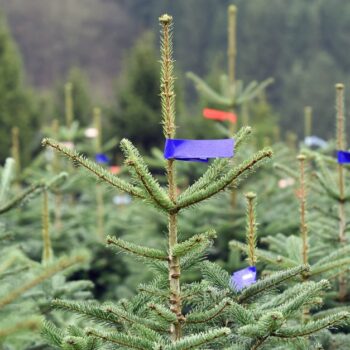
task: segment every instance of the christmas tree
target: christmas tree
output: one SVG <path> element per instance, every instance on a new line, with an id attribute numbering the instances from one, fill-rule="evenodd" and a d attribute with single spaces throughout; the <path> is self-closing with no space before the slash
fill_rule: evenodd
<path id="1" fill-rule="evenodd" d="M 11 185 L 15 177 L 15 161 L 11 158 L 7 158 L 5 165 L 0 171 L 0 250 L 1 254 L 0 263 L 0 349 L 26 349 L 29 345 L 39 342 L 38 331 L 42 322 L 42 314 L 58 321 L 48 308 L 52 300 L 59 295 L 65 295 L 70 298 L 82 298 L 77 293 L 82 291 L 87 287 L 91 287 L 91 282 L 82 281 L 78 283 L 74 282 L 66 282 L 63 271 L 77 264 L 81 264 L 87 260 L 86 254 L 77 253 L 55 259 L 52 251 L 49 228 L 48 193 L 66 179 L 67 174 L 62 173 L 54 177 L 49 181 L 40 181 L 23 190 Z M 23 206 L 26 202 L 31 201 L 40 194 L 43 200 L 42 211 L 42 238 L 41 245 L 42 257 L 41 261 L 36 261 L 30 258 L 20 244 L 16 242 L 16 227 L 11 226 L 8 217 L 12 210 L 19 214 L 18 206 Z M 36 335 L 29 337 L 21 334 L 29 330 L 37 330 Z M 28 242 L 21 240 L 23 246 Z"/>
<path id="2" fill-rule="evenodd" d="M 56 149 L 93 174 L 102 182 L 143 202 L 158 209 L 160 214 L 168 218 L 167 240 L 162 247 L 151 248 L 110 236 L 106 237 L 108 246 L 133 256 L 156 272 L 156 277 L 151 283 L 140 285 L 138 294 L 131 299 L 101 304 L 66 300 L 55 300 L 54 307 L 81 315 L 92 321 L 86 330 L 73 326 L 61 331 L 54 323 L 47 323 L 44 329 L 45 336 L 55 347 L 65 349 L 98 349 L 108 345 L 122 349 L 254 349 L 289 348 L 310 349 L 313 343 L 309 336 L 325 328 L 343 323 L 350 315 L 346 312 L 333 313 L 326 317 L 304 323 L 299 320 L 303 310 L 319 304 L 323 291 L 330 284 L 326 281 L 297 283 L 310 271 L 308 265 L 301 265 L 271 273 L 268 277 L 256 281 L 256 227 L 254 211 L 254 193 L 247 194 L 247 251 L 249 258 L 249 267 L 231 275 L 216 264 L 206 260 L 205 251 L 211 246 L 216 233 L 212 230 L 181 240 L 181 234 L 178 230 L 178 221 L 184 211 L 193 210 L 201 203 L 238 184 L 272 155 L 271 149 L 264 149 L 255 153 L 239 164 L 230 158 L 216 158 L 203 175 L 178 195 L 177 189 L 176 160 L 173 155 L 168 157 L 165 163 L 167 187 L 162 187 L 149 171 L 146 163 L 138 151 L 129 140 L 123 139 L 120 144 L 125 156 L 125 165 L 129 171 L 131 181 L 124 180 L 97 164 L 51 139 L 44 139 L 43 144 Z M 172 16 L 164 15 L 160 17 L 161 31 L 161 98 L 163 133 L 168 142 L 174 141 L 176 128 L 175 119 L 175 103 L 172 49 Z M 251 131 L 250 127 L 244 127 L 234 136 L 234 152 L 238 153 Z M 201 280 L 188 283 L 182 282 L 191 269 L 199 269 L 203 275 Z M 298 282 L 280 293 L 276 293 L 276 287 L 290 280 Z"/>

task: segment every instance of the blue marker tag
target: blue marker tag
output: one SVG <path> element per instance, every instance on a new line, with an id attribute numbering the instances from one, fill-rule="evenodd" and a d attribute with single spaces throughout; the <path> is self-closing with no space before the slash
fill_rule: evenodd
<path id="1" fill-rule="evenodd" d="M 164 151 L 164 157 L 167 159 L 174 159 L 184 161 L 208 162 L 209 158 L 229 158 L 233 157 L 234 143 L 233 139 L 205 140 L 197 140 L 175 139 L 166 139 Z"/>
<path id="2" fill-rule="evenodd" d="M 103 164 L 107 164 L 109 162 L 109 158 L 104 154 L 100 153 L 102 154 L 96 154 L 95 159 L 97 163 Z"/>
<path id="3" fill-rule="evenodd" d="M 338 163 L 341 164 L 349 164 L 350 162 L 350 152 L 346 151 L 339 151 L 338 149 L 337 153 Z"/>
<path id="4" fill-rule="evenodd" d="M 257 271 L 255 266 L 251 266 L 235 272 L 234 272 L 231 278 L 231 285 L 236 291 L 240 291 L 245 288 L 248 287 L 256 282 Z"/>

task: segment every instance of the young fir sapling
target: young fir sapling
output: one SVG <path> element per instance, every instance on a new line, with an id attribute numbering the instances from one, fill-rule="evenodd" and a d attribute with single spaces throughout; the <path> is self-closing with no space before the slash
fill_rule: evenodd
<path id="1" fill-rule="evenodd" d="M 309 149 L 315 149 L 324 150 L 328 148 L 330 144 L 323 139 L 315 135 L 312 135 L 312 123 L 313 117 L 312 112 L 312 108 L 311 106 L 307 106 L 305 107 L 304 108 L 304 137 L 303 144 Z"/>
<path id="2" fill-rule="evenodd" d="M 54 277 L 43 282 L 42 288 L 28 295 L 34 297 L 38 308 L 41 314 L 52 320 L 54 320 L 59 324 L 64 324 L 65 320 L 56 312 L 54 312 L 50 306 L 52 300 L 58 297 L 63 298 L 67 298 L 75 300 L 82 300 L 91 299 L 92 295 L 90 291 L 94 286 L 92 282 L 87 280 L 73 280 L 69 281 L 67 277 L 67 273 L 57 273 Z M 58 260 L 57 259 L 54 254 L 53 246 L 51 241 L 50 226 L 50 211 L 49 202 L 50 186 L 43 189 L 42 196 L 42 246 L 43 244 L 41 265 L 45 267 Z M 87 261 L 87 255 L 83 251 L 74 253 L 75 256 L 81 256 L 81 262 Z M 57 188 L 59 184 L 57 180 L 54 187 L 52 183 L 52 187 Z M 66 178 L 68 174 L 61 174 Z"/>
<path id="3" fill-rule="evenodd" d="M 65 122 L 65 126 L 60 126 L 57 119 L 53 121 L 51 127 L 43 129 L 46 136 L 57 139 L 68 147 L 76 147 L 81 151 L 95 156 L 97 161 L 107 165 L 109 159 L 103 152 L 108 151 L 116 145 L 117 141 L 114 137 L 104 144 L 102 142 L 102 131 L 101 110 L 97 107 L 93 108 L 91 127 L 84 129 L 80 127 L 78 121 L 74 120 L 75 101 L 73 97 L 75 92 L 75 87 L 71 82 L 67 82 L 64 86 L 64 100 Z M 63 226 L 62 217 L 63 215 L 66 219 L 69 214 L 65 210 L 64 204 L 68 198 L 69 202 L 75 202 L 74 198 L 78 197 L 81 189 L 84 185 L 78 176 L 69 176 L 69 182 L 65 187 L 65 193 L 57 189 L 55 196 L 56 205 L 55 206 L 55 225 L 57 229 L 61 230 Z M 103 202 L 103 189 L 97 183 L 95 199 L 97 206 L 96 214 L 97 234 L 97 240 L 103 238 L 105 209 Z M 65 168 L 71 175 L 73 168 L 70 163 L 65 164 L 55 152 L 47 154 L 50 161 L 51 171 L 56 173 Z"/>
<path id="4" fill-rule="evenodd" d="M 19 337 L 18 333 L 27 330 L 34 330 L 39 328 L 42 321 L 39 302 L 37 296 L 39 291 L 44 291 L 43 285 L 52 279 L 57 274 L 75 265 L 86 261 L 86 255 L 78 254 L 65 257 L 52 261 L 47 222 L 46 197 L 48 191 L 59 184 L 67 176 L 63 172 L 47 182 L 41 181 L 16 195 L 11 185 L 15 176 L 15 160 L 9 157 L 0 171 L 0 218 L 0 300 L 0 348 L 11 349 L 24 349 L 29 343 L 33 343 L 34 338 L 26 339 Z M 13 241 L 14 234 L 9 231 L 6 219 L 9 212 L 41 193 L 44 197 L 43 210 L 43 233 L 44 243 L 42 264 L 32 260 L 24 254 L 20 246 Z"/>
<path id="5" fill-rule="evenodd" d="M 65 114 L 66 124 L 67 128 L 71 128 L 72 124 L 74 120 L 74 113 L 73 94 L 73 85 L 71 82 L 67 82 L 64 87 L 65 95 Z"/>
<path id="6" fill-rule="evenodd" d="M 256 268 L 257 258 L 255 253 L 256 247 L 256 231 L 257 225 L 255 219 L 256 215 L 255 210 L 255 204 L 254 199 L 256 198 L 256 194 L 252 192 L 246 193 L 247 205 L 247 225 L 246 232 L 247 248 L 248 246 L 247 252 L 249 267 L 234 273 L 231 278 L 231 282 L 234 288 L 238 291 L 240 291 L 246 287 L 248 287 L 256 281 L 256 275 L 257 273 Z"/>
<path id="7" fill-rule="evenodd" d="M 311 136 L 312 126 L 312 107 L 310 106 L 305 106 L 304 109 L 304 140 Z"/>
<path id="8" fill-rule="evenodd" d="M 209 103 L 212 103 L 226 110 L 233 112 L 237 108 L 241 106 L 247 107 L 247 103 L 256 97 L 269 85 L 274 81 L 270 78 L 260 83 L 253 81 L 244 88 L 242 80 L 236 80 L 236 57 L 237 53 L 236 44 L 236 19 L 237 9 L 235 5 L 230 5 L 228 8 L 228 32 L 227 51 L 228 71 L 227 75 L 222 75 L 220 79 L 221 92 L 217 92 L 213 89 L 202 79 L 192 72 L 187 73 L 187 75 L 194 83 L 199 93 L 207 99 Z M 230 131 L 232 136 L 234 129 L 234 123 L 230 122 Z"/>
<path id="9" fill-rule="evenodd" d="M 236 23 L 237 9 L 235 5 L 230 5 L 228 8 L 228 22 L 227 45 L 227 60 L 228 64 L 227 69 L 227 75 L 222 75 L 220 79 L 220 92 L 217 92 L 212 88 L 202 79 L 192 72 L 187 73 L 187 76 L 193 81 L 198 92 L 211 103 L 230 112 L 234 115 L 235 110 L 241 106 L 245 106 L 247 109 L 247 103 L 259 95 L 267 86 L 273 82 L 273 79 L 268 79 L 260 83 L 253 81 L 244 88 L 242 80 L 236 80 L 236 57 L 237 53 L 236 42 Z M 235 125 L 236 121 L 231 120 L 229 124 L 229 136 L 232 137 L 235 129 Z M 231 201 L 232 207 L 236 208 L 236 192 L 232 189 L 231 196 Z"/>
<path id="10" fill-rule="evenodd" d="M 263 261 L 269 263 L 270 267 L 279 268 L 284 268 L 296 266 L 301 263 L 306 263 L 311 265 L 310 271 L 304 276 L 304 279 L 319 279 L 319 275 L 325 278 L 332 278 L 340 273 L 347 270 L 350 259 L 345 256 L 349 253 L 350 246 L 335 247 L 334 244 L 330 244 L 330 236 L 334 234 L 333 215 L 331 209 L 326 217 L 327 212 L 323 206 L 329 204 L 329 201 L 324 202 L 324 192 L 317 182 L 306 181 L 306 175 L 305 162 L 309 159 L 303 153 L 297 157 L 299 162 L 299 173 L 292 170 L 280 164 L 275 168 L 299 182 L 299 187 L 294 193 L 294 198 L 297 197 L 299 201 L 299 211 L 300 215 L 299 224 L 299 235 L 294 234 L 287 236 L 281 233 L 268 236 L 261 240 L 269 245 L 269 251 L 262 249 L 257 249 L 257 256 Z M 306 205 L 306 193 L 312 194 L 312 199 L 310 202 L 318 201 L 316 206 L 312 206 L 312 211 L 308 213 Z M 246 245 L 233 239 L 230 243 L 230 246 L 245 251 Z M 303 150 L 304 153 L 311 152 Z M 311 189 L 306 192 L 307 187 Z"/>
<path id="11" fill-rule="evenodd" d="M 311 265 L 309 272 L 303 275 L 303 281 L 319 280 L 321 278 L 329 278 L 333 285 L 337 286 L 336 280 L 339 279 L 339 294 L 332 291 L 327 292 L 324 296 L 325 305 L 321 311 L 312 310 L 311 314 L 308 307 L 304 308 L 304 320 L 316 320 L 327 315 L 331 315 L 338 311 L 344 311 L 349 308 L 344 303 L 346 295 L 346 284 L 342 284 L 345 279 L 345 275 L 349 268 L 350 259 L 348 257 L 350 246 L 344 242 L 346 235 L 345 215 L 346 191 L 341 197 L 341 188 L 345 188 L 345 167 L 341 168 L 334 159 L 318 151 L 313 151 L 307 148 L 302 148 L 304 154 L 298 155 L 299 167 L 299 174 L 288 167 L 278 164 L 276 169 L 299 181 L 300 188 L 296 192 L 300 205 L 300 237 L 293 235 L 288 237 L 282 234 L 267 237 L 263 241 L 269 245 L 270 252 L 258 248 L 257 254 L 261 260 L 267 262 L 270 267 L 291 267 L 303 262 Z M 336 84 L 336 91 L 337 149 L 344 147 L 345 141 L 339 141 L 344 135 L 344 97 L 343 92 L 344 88 L 342 84 Z M 310 171 L 306 171 L 305 162 L 313 159 L 312 165 L 317 167 L 317 172 L 312 173 L 313 178 L 319 181 L 306 181 L 306 174 Z M 245 246 L 233 240 L 230 245 L 244 250 Z M 330 171 L 329 167 L 339 167 L 335 177 Z M 309 211 L 306 210 L 306 197 L 308 193 L 309 200 Z M 331 337 L 336 344 L 339 337 L 337 334 Z M 338 212 L 333 211 L 335 201 L 338 205 Z M 310 189 L 307 193 L 305 188 Z M 325 349 L 329 348 L 325 344 Z"/>
<path id="12" fill-rule="evenodd" d="M 94 174 L 99 180 L 156 208 L 168 218 L 168 235 L 167 248 L 150 248 L 109 236 L 107 240 L 108 246 L 135 256 L 157 271 L 157 276 L 152 282 L 141 286 L 138 294 L 129 300 L 103 304 L 58 300 L 54 302 L 54 307 L 76 313 L 95 322 L 85 331 L 72 326 L 65 331 L 59 329 L 52 323 L 47 323 L 44 329 L 44 335 L 56 347 L 64 349 L 99 349 L 108 344 L 119 349 L 179 350 L 192 349 L 269 349 L 292 340 L 305 345 L 304 337 L 321 329 L 341 323 L 348 317 L 348 313 L 343 312 L 303 325 L 286 322 L 305 305 L 312 305 L 318 302 L 323 289 L 329 284 L 325 281 L 306 282 L 302 288 L 298 284 L 281 294 L 271 296 L 264 293 L 274 291 L 277 285 L 308 271 L 308 266 L 302 265 L 278 272 L 260 280 L 239 292 L 231 284 L 229 274 L 214 263 L 203 261 L 203 254 L 212 243 L 215 233 L 211 230 L 201 234 L 197 234 L 184 241 L 179 241 L 178 218 L 182 211 L 216 195 L 232 186 L 237 186 L 239 181 L 272 155 L 269 148 L 258 152 L 240 164 L 234 166 L 234 161 L 226 158 L 214 160 L 202 177 L 197 180 L 180 194 L 177 193 L 176 183 L 177 179 L 174 159 L 167 159 L 166 164 L 167 188 L 163 188 L 151 174 L 141 155 L 129 140 L 123 139 L 120 144 L 125 155 L 125 163 L 134 182 L 130 182 L 112 174 L 104 168 L 50 139 L 44 139 L 43 144 L 54 148 Z M 161 44 L 161 95 L 163 132 L 166 139 L 173 139 L 175 135 L 174 82 L 172 52 L 172 17 L 164 14 L 160 19 L 162 37 Z M 255 236 L 255 219 L 249 217 L 248 237 L 251 264 L 256 263 Z M 203 280 L 192 283 L 183 283 L 183 274 L 194 267 L 201 268 Z M 242 128 L 235 137 L 235 151 L 237 153 L 250 132 L 250 128 Z M 250 206 L 249 215 L 253 215 L 254 211 Z"/>
<path id="13" fill-rule="evenodd" d="M 20 150 L 19 133 L 19 128 L 17 127 L 13 127 L 11 131 L 12 135 L 12 142 L 11 151 L 11 155 L 15 162 L 16 179 L 18 179 L 19 176 L 21 171 Z"/>
<path id="14" fill-rule="evenodd" d="M 334 163 L 336 161 L 325 154 L 307 149 L 303 150 L 308 157 L 315 162 L 316 168 L 314 175 L 317 181 L 319 187 L 317 193 L 320 193 L 326 199 L 322 202 L 318 199 L 318 204 L 315 208 L 316 215 L 323 217 L 326 212 L 328 220 L 322 220 L 320 217 L 316 218 L 314 225 L 316 230 L 321 230 L 321 232 L 328 231 L 323 237 L 328 241 L 334 241 L 334 230 L 338 230 L 338 242 L 334 247 L 334 242 L 331 246 L 334 251 L 332 255 L 336 254 L 337 259 L 341 259 L 342 265 L 334 265 L 336 261 L 333 261 L 334 268 L 338 268 L 339 282 L 339 293 L 338 297 L 339 301 L 345 301 L 347 294 L 346 277 L 345 273 L 348 268 L 350 261 L 346 256 L 350 246 L 347 242 L 347 230 L 346 207 L 349 197 L 346 190 L 346 167 L 342 161 L 341 156 L 346 148 L 345 122 L 344 101 L 344 84 L 336 84 L 336 146 L 338 158 L 338 164 Z M 332 208 L 332 204 L 337 204 L 339 213 L 335 214 Z M 335 177 L 330 171 L 330 167 L 334 168 L 336 166 L 337 171 Z M 316 225 L 318 221 L 321 225 Z"/>
<path id="15" fill-rule="evenodd" d="M 96 193 L 97 215 L 97 232 L 99 239 L 103 240 L 104 236 L 104 212 L 103 189 L 100 184 L 96 184 Z M 97 135 L 95 138 L 95 148 L 96 156 L 98 155 L 102 158 L 102 137 L 101 114 L 101 110 L 96 107 L 93 111 L 94 126 L 97 131 Z"/>
<path id="16" fill-rule="evenodd" d="M 339 208 L 339 241 L 341 245 L 345 244 L 347 240 L 346 235 L 346 225 L 345 202 L 345 194 L 346 190 L 345 185 L 345 178 L 344 173 L 345 171 L 343 163 L 340 160 L 338 155 L 338 170 Z M 340 152 L 346 149 L 345 125 L 344 108 L 344 84 L 336 84 L 337 94 L 337 99 L 336 103 L 337 111 L 337 151 Z M 344 274 L 339 275 L 339 297 L 340 301 L 344 301 L 347 294 L 347 287 L 346 278 Z"/>

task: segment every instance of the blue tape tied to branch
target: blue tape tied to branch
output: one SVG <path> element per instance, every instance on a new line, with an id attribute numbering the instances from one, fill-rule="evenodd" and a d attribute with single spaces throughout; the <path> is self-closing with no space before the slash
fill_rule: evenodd
<path id="1" fill-rule="evenodd" d="M 341 164 L 349 164 L 350 162 L 350 152 L 346 151 L 338 150 L 337 153 L 338 163 Z"/>
<path id="2" fill-rule="evenodd" d="M 107 164 L 109 161 L 110 160 L 108 156 L 102 153 L 100 153 L 95 155 L 95 161 L 100 164 Z"/>
<path id="3" fill-rule="evenodd" d="M 184 161 L 204 162 L 208 162 L 209 158 L 229 158 L 233 157 L 234 151 L 234 139 L 203 140 L 174 139 L 166 139 L 164 151 L 164 157 L 167 159 L 174 159 Z"/>
<path id="4" fill-rule="evenodd" d="M 250 266 L 248 267 L 237 271 L 232 274 L 231 281 L 231 285 L 236 291 L 240 291 L 245 288 L 248 287 L 256 282 L 257 272 L 257 271 L 255 266 Z"/>

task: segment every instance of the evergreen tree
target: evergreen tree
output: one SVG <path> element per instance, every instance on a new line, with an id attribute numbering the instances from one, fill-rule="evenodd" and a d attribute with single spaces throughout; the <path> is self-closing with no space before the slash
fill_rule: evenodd
<path id="1" fill-rule="evenodd" d="M 238 107 L 243 106 L 247 107 L 247 104 L 261 93 L 274 80 L 268 79 L 260 83 L 253 81 L 246 86 L 245 87 L 241 80 L 237 80 L 236 73 L 236 58 L 237 54 L 236 41 L 236 22 L 237 8 L 233 5 L 228 6 L 228 27 L 227 50 L 227 75 L 222 75 L 220 78 L 220 88 L 218 92 L 212 88 L 203 80 L 195 74 L 191 72 L 186 75 L 194 82 L 197 89 L 207 100 L 211 104 L 217 107 L 234 112 Z M 234 129 L 233 121 L 230 126 L 231 134 Z"/>
<path id="2" fill-rule="evenodd" d="M 261 260 L 268 264 L 268 269 L 274 270 L 280 268 L 297 266 L 301 262 L 311 265 L 308 273 L 303 275 L 303 281 L 318 281 L 322 278 L 327 278 L 332 282 L 333 289 L 324 294 L 324 304 L 320 310 L 314 310 L 310 312 L 309 308 L 304 309 L 304 321 L 316 320 L 335 311 L 348 309 L 347 301 L 349 293 L 347 283 L 350 260 L 348 254 L 350 247 L 348 243 L 348 225 L 347 221 L 348 205 L 348 194 L 346 188 L 346 184 L 349 179 L 347 168 L 342 164 L 336 164 L 336 160 L 328 152 L 335 153 L 331 142 L 330 146 L 323 149 L 315 150 L 302 146 L 301 153 L 297 158 L 299 171 L 290 167 L 294 163 L 289 161 L 282 164 L 276 164 L 276 170 L 295 180 L 296 190 L 285 194 L 295 203 L 299 202 L 299 208 L 300 216 L 298 234 L 291 234 L 285 230 L 262 239 L 262 243 L 267 244 L 270 250 L 260 249 L 255 253 Z M 336 84 L 336 150 L 346 150 L 344 100 L 344 84 Z M 329 334 L 320 340 L 324 349 L 333 349 L 336 343 L 338 349 L 347 349 L 348 334 Z M 281 217 L 290 215 L 293 219 L 296 209 L 284 204 Z M 230 246 L 245 251 L 247 246 L 233 239 Z M 293 200 L 289 197 L 293 195 Z"/>
<path id="3" fill-rule="evenodd" d="M 84 73 L 78 68 L 74 67 L 69 72 L 66 79 L 66 84 L 59 82 L 57 85 L 54 99 L 55 107 L 53 112 L 55 117 L 62 123 L 67 126 L 67 118 L 71 118 L 71 122 L 76 121 L 78 122 L 80 126 L 88 126 L 91 118 L 92 105 L 88 80 Z M 62 101 L 66 101 L 63 105 Z"/>
<path id="4" fill-rule="evenodd" d="M 45 139 L 43 143 L 61 152 L 92 173 L 104 182 L 158 209 L 168 219 L 168 231 L 166 247 L 151 248 L 110 236 L 106 239 L 108 246 L 132 255 L 156 270 L 157 276 L 151 283 L 140 286 L 140 293 L 129 300 L 102 304 L 77 302 L 66 300 L 55 300 L 54 306 L 83 316 L 95 322 L 84 331 L 75 327 L 62 331 L 52 323 L 47 323 L 43 333 L 55 347 L 66 349 L 98 349 L 108 345 L 121 349 L 159 349 L 174 350 L 197 349 L 265 349 L 289 347 L 303 349 L 309 348 L 308 336 L 323 329 L 346 321 L 350 314 L 343 311 L 302 325 L 298 320 L 301 310 L 318 304 L 323 290 L 328 286 L 328 281 L 306 282 L 302 285 L 298 284 L 280 294 L 271 295 L 276 286 L 307 273 L 310 268 L 305 264 L 275 273 L 244 288 L 235 282 L 231 283 L 229 274 L 214 263 L 205 260 L 203 254 L 211 245 L 216 233 L 212 230 L 192 236 L 185 240 L 180 240 L 178 229 L 178 220 L 184 210 L 189 209 L 227 189 L 231 186 L 237 186 L 243 178 L 273 154 L 269 148 L 257 152 L 238 165 L 227 158 L 215 160 L 201 177 L 181 193 L 177 194 L 176 160 L 168 159 L 165 164 L 168 187 L 164 189 L 151 174 L 143 158 L 129 140 L 123 139 L 120 144 L 126 158 L 125 163 L 133 182 L 127 181 L 111 174 L 103 168 L 51 139 Z M 175 138 L 175 101 L 172 50 L 172 17 L 164 14 L 160 19 L 162 29 L 161 52 L 161 98 L 163 133 L 167 139 Z M 254 211 L 254 195 L 248 194 L 247 234 L 249 262 L 253 269 L 256 262 L 256 227 Z M 183 283 L 184 275 L 194 267 L 201 268 L 203 280 L 193 283 Z M 250 132 L 250 128 L 246 127 L 239 131 L 235 138 L 235 151 L 239 152 L 242 144 Z"/>
<path id="5" fill-rule="evenodd" d="M 15 172 L 15 161 L 11 158 L 7 158 L 5 165 L 0 171 L 0 287 L 0 349 L 22 350 L 39 341 L 38 332 L 24 338 L 21 333 L 28 330 L 32 332 L 39 329 L 42 322 L 42 315 L 50 315 L 50 318 L 59 321 L 59 317 L 55 316 L 47 309 L 53 298 L 61 295 L 65 295 L 70 298 L 81 298 L 90 295 L 83 290 L 91 287 L 91 282 L 82 281 L 78 282 L 67 282 L 62 272 L 68 268 L 86 261 L 86 255 L 79 253 L 57 259 L 53 258 L 49 229 L 48 192 L 60 183 L 67 175 L 63 173 L 58 175 L 47 182 L 41 181 L 16 194 L 16 189 L 11 186 Z M 9 229 L 7 217 L 10 212 L 39 194 L 43 194 L 42 225 L 42 240 L 41 244 L 42 256 L 41 261 L 35 261 L 26 255 L 23 248 L 15 241 L 16 237 L 14 232 Z"/>
<path id="6" fill-rule="evenodd" d="M 39 127 L 39 119 L 36 113 L 36 103 L 35 99 L 29 90 L 25 87 L 23 79 L 22 63 L 19 53 L 10 33 L 4 16 L 0 13 L 0 98 L 1 100 L 0 113 L 1 126 L 0 131 L 0 160 L 4 161 L 11 144 L 11 135 L 9 131 L 13 127 L 18 127 L 20 131 L 20 147 L 22 151 L 22 161 L 27 163 L 34 147 L 32 141 L 36 132 Z"/>

